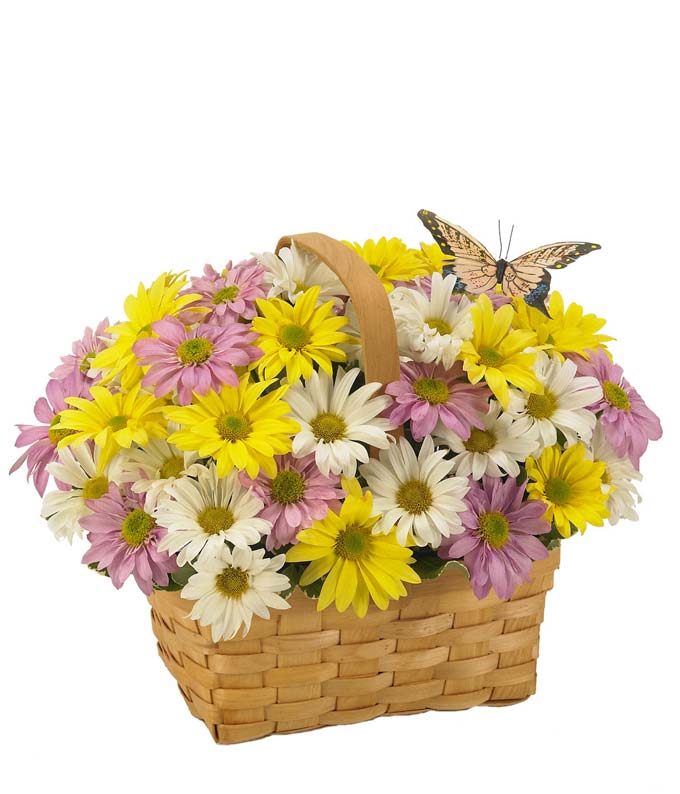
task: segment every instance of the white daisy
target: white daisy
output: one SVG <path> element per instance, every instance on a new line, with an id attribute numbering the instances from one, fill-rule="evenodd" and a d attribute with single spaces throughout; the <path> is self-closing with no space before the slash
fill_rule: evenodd
<path id="1" fill-rule="evenodd" d="M 486 474 L 492 477 L 502 477 L 505 473 L 515 478 L 520 472 L 518 461 L 523 462 L 536 448 L 538 437 L 538 431 L 529 418 L 514 419 L 508 413 L 502 413 L 500 403 L 491 399 L 488 411 L 483 420 L 485 429 L 473 428 L 468 439 L 463 439 L 440 422 L 435 429 L 433 436 L 447 445 L 455 454 L 453 461 L 453 471 L 462 477 L 471 475 L 474 480 L 479 480 Z"/>
<path id="2" fill-rule="evenodd" d="M 443 276 L 435 272 L 431 278 L 431 295 L 429 299 L 422 291 L 400 286 L 390 294 L 397 329 L 400 354 L 416 361 L 443 363 L 446 368 L 451 368 L 464 341 L 472 336 L 473 324 L 470 301 L 465 295 L 456 300 L 451 299 L 456 280 L 454 275 Z"/>
<path id="3" fill-rule="evenodd" d="M 381 453 L 378 461 L 374 459 L 361 467 L 361 473 L 373 495 L 373 505 L 382 515 L 373 531 L 388 534 L 396 524 L 398 542 L 405 547 L 410 533 L 418 546 L 430 545 L 434 548 L 438 547 L 442 538 L 465 531 L 460 519 L 460 513 L 466 510 L 463 498 L 469 489 L 468 480 L 462 477 L 449 477 L 454 465 L 453 460 L 443 460 L 448 450 L 434 451 L 434 444 L 431 436 L 425 436 L 418 458 L 409 442 L 404 438 Z"/>
<path id="4" fill-rule="evenodd" d="M 92 513 L 86 504 L 86 500 L 98 499 L 109 492 L 110 480 L 121 481 L 115 475 L 117 470 L 115 461 L 101 471 L 98 471 L 100 448 L 95 446 L 93 454 L 91 446 L 86 443 L 76 447 L 66 447 L 58 451 L 58 460 L 47 465 L 47 469 L 53 477 L 62 483 L 71 486 L 71 490 L 57 490 L 46 494 L 43 500 L 41 516 L 46 519 L 51 530 L 59 540 L 67 539 L 71 544 L 75 536 L 82 537 L 83 533 L 79 519 Z"/>
<path id="5" fill-rule="evenodd" d="M 636 521 L 639 517 L 635 507 L 640 501 L 640 496 L 632 481 L 642 481 L 642 475 L 637 471 L 628 458 L 622 458 L 618 457 L 606 439 L 602 426 L 598 424 L 593 432 L 592 441 L 592 453 L 594 460 L 604 463 L 606 467 L 603 482 L 603 491 L 610 492 L 606 505 L 610 513 L 608 522 L 612 525 L 616 525 L 621 518 Z"/>
<path id="6" fill-rule="evenodd" d="M 299 248 L 293 242 L 290 248 L 282 248 L 278 256 L 273 253 L 256 254 L 259 263 L 265 268 L 264 281 L 270 287 L 268 297 L 280 296 L 294 305 L 298 296 L 310 287 L 319 285 L 320 289 L 319 301 L 323 302 L 347 295 L 347 290 L 337 276 L 316 255 Z"/>
<path id="7" fill-rule="evenodd" d="M 230 549 L 224 544 L 215 556 L 197 560 L 195 565 L 197 572 L 191 576 L 181 592 L 182 598 L 196 601 L 189 616 L 204 626 L 211 626 L 213 642 L 232 639 L 243 625 L 243 637 L 249 631 L 253 613 L 264 619 L 270 619 L 269 608 L 286 609 L 291 606 L 278 594 L 291 586 L 288 577 L 277 572 L 285 563 L 285 555 L 281 554 L 271 558 L 265 558 L 263 549 L 254 550 L 249 547 Z"/>
<path id="8" fill-rule="evenodd" d="M 158 548 L 171 554 L 177 553 L 179 566 L 192 562 L 197 556 L 201 558 L 217 554 L 226 540 L 239 547 L 245 547 L 258 541 L 271 530 L 271 522 L 257 517 L 264 507 L 263 502 L 250 490 L 241 485 L 236 468 L 223 478 L 218 478 L 216 465 L 212 462 L 208 467 L 200 466 L 195 477 L 179 478 L 165 488 L 161 494 L 153 514 L 160 525 L 167 527 L 168 533 L 160 542 Z"/>
<path id="9" fill-rule="evenodd" d="M 314 453 L 318 468 L 325 475 L 342 473 L 351 478 L 355 476 L 357 461 L 364 463 L 368 461 L 368 452 L 364 444 L 385 450 L 390 443 L 387 431 L 393 429 L 390 421 L 379 416 L 391 403 L 390 396 L 374 396 L 381 387 L 380 383 L 369 383 L 349 394 L 360 372 L 357 367 L 346 372 L 339 368 L 334 382 L 328 374 L 315 372 L 304 383 L 300 382 L 293 385 L 286 394 L 286 400 L 291 407 L 291 416 L 301 425 L 301 431 L 294 437 L 292 449 L 295 458 Z"/>
<path id="10" fill-rule="evenodd" d="M 602 399 L 602 388 L 596 378 L 577 376 L 577 365 L 571 360 L 560 361 L 539 350 L 534 368 L 538 380 L 544 387 L 544 394 L 531 394 L 517 390 L 511 390 L 508 413 L 515 418 L 528 418 L 538 431 L 538 446 L 531 454 L 539 454 L 544 448 L 557 444 L 557 429 L 563 433 L 569 446 L 580 440 L 589 443 L 596 421 L 596 414 L 586 407 Z"/>

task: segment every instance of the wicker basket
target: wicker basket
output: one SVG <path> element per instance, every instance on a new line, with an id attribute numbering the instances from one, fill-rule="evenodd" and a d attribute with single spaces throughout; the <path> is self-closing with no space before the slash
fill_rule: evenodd
<path id="1" fill-rule="evenodd" d="M 437 579 L 406 587 L 409 594 L 383 611 L 371 604 L 364 619 L 357 618 L 351 610 L 340 614 L 332 607 L 318 613 L 316 602 L 297 590 L 290 598 L 290 610 L 274 611 L 269 621 L 255 617 L 247 637 L 214 644 L 209 630 L 187 617 L 192 605 L 176 592 L 155 591 L 150 597 L 153 627 L 161 657 L 176 680 L 192 714 L 204 722 L 217 742 L 224 744 L 246 741 L 277 733 L 290 733 L 330 725 L 356 723 L 383 715 L 413 713 L 429 710 L 457 710 L 479 705 L 506 705 L 522 701 L 535 692 L 539 634 L 546 593 L 553 585 L 553 572 L 559 564 L 559 550 L 552 551 L 547 559 L 534 563 L 532 581 L 518 587 L 510 601 L 501 601 L 492 593 L 480 602 L 460 570 L 447 570 Z M 359 256 L 333 239 L 316 233 L 283 238 L 276 249 L 295 243 L 319 256 L 342 279 L 353 301 L 362 338 L 366 380 L 387 383 L 400 377 L 396 334 L 391 308 L 380 280 Z"/>

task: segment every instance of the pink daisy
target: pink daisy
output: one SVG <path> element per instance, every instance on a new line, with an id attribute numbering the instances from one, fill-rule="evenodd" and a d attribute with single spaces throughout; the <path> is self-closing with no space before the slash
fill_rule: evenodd
<path id="1" fill-rule="evenodd" d="M 453 367 L 447 370 L 441 364 L 413 362 L 401 365 L 401 380 L 388 384 L 384 391 L 395 398 L 395 404 L 388 416 L 392 424 L 398 426 L 410 420 L 413 439 L 421 440 L 432 432 L 439 421 L 464 439 L 469 438 L 472 427 L 484 429 L 483 418 L 487 412 L 490 393 L 484 384 L 469 384 L 460 362 L 455 362 Z"/>
<path id="2" fill-rule="evenodd" d="M 179 404 L 186 405 L 192 402 L 192 391 L 204 396 L 211 388 L 218 392 L 224 383 L 237 388 L 240 381 L 233 367 L 246 366 L 261 357 L 262 351 L 251 344 L 257 337 L 245 324 L 233 323 L 226 327 L 214 325 L 200 325 L 190 330 L 174 317 L 168 316 L 162 320 L 155 322 L 152 327 L 158 338 L 143 339 L 134 344 L 133 350 L 141 365 L 150 367 L 143 380 L 143 385 L 147 387 L 155 386 L 155 397 L 163 397 L 177 388 Z"/>
<path id="3" fill-rule="evenodd" d="M 204 276 L 191 278 L 192 286 L 184 291 L 188 294 L 200 294 L 202 297 L 188 307 L 190 311 L 199 307 L 210 310 L 200 315 L 202 322 L 216 325 L 225 326 L 242 318 L 252 320 L 257 314 L 255 299 L 267 297 L 262 285 L 264 269 L 254 257 L 233 266 L 231 260 L 221 272 L 216 271 L 211 265 L 204 265 Z"/>
<path id="4" fill-rule="evenodd" d="M 156 521 L 144 508 L 145 494 L 135 494 L 127 484 L 122 491 L 112 482 L 107 495 L 95 500 L 86 500 L 86 504 L 93 514 L 81 518 L 80 523 L 88 533 L 87 538 L 92 545 L 81 560 L 87 565 L 95 564 L 98 571 L 106 570 L 114 586 L 119 589 L 131 573 L 139 587 L 146 595 L 150 595 L 154 585 L 165 586 L 169 583 L 169 574 L 177 570 L 176 558 L 156 549 L 158 543 L 167 533 L 167 529 L 157 525 Z"/>
<path id="5" fill-rule="evenodd" d="M 525 484 L 518 486 L 512 477 L 505 480 L 484 476 L 482 484 L 472 481 L 468 492 L 464 499 L 468 509 L 460 516 L 466 531 L 443 539 L 438 554 L 445 559 L 462 558 L 470 571 L 470 582 L 476 597 L 482 600 L 492 587 L 500 599 L 509 599 L 521 581 L 530 581 L 532 562 L 549 556 L 544 544 L 534 536 L 550 532 L 550 524 L 543 517 L 547 505 L 539 500 L 523 501 Z"/>
<path id="6" fill-rule="evenodd" d="M 12 466 L 10 474 L 16 471 L 26 462 L 27 466 L 27 480 L 32 477 L 34 485 L 39 494 L 43 496 L 49 477 L 47 465 L 57 460 L 57 444 L 62 438 L 75 432 L 59 428 L 60 412 L 70 407 L 65 402 L 65 398 L 73 396 L 89 398 L 89 394 L 86 388 L 73 391 L 70 383 L 63 383 L 57 380 L 49 380 L 46 389 L 46 397 L 42 397 L 37 400 L 34 407 L 34 415 L 41 425 L 17 425 L 20 432 L 15 443 L 16 447 L 29 447 Z M 58 487 L 62 490 L 70 490 L 70 486 L 57 482 Z"/>
<path id="7" fill-rule="evenodd" d="M 595 377 L 601 383 L 603 394 L 602 400 L 588 407 L 595 412 L 602 411 L 600 420 L 607 440 L 619 457 L 628 457 L 633 465 L 639 469 L 640 458 L 647 448 L 649 440 L 658 440 L 663 434 L 659 419 L 647 406 L 639 394 L 623 376 L 622 368 L 612 363 L 604 350 L 589 351 L 590 361 L 574 355 L 579 374 Z"/>
<path id="8" fill-rule="evenodd" d="M 272 530 L 265 540 L 268 551 L 290 543 L 295 543 L 298 532 L 311 526 L 314 520 L 324 519 L 329 508 L 337 510 L 343 493 L 339 487 L 340 477 L 334 475 L 324 476 L 316 466 L 314 453 L 298 459 L 290 455 L 276 456 L 277 474 L 271 479 L 262 471 L 256 479 L 252 480 L 243 473 L 239 476 L 243 485 L 252 488 L 254 493 L 264 502 L 265 506 L 259 517 L 272 522 Z"/>
<path id="9" fill-rule="evenodd" d="M 111 336 L 105 332 L 110 324 L 107 317 L 93 331 L 90 327 L 86 327 L 83 338 L 72 343 L 72 354 L 60 358 L 62 362 L 49 376 L 64 383 L 66 388 L 73 394 L 77 391 L 96 384 L 102 378 L 100 373 L 89 375 L 91 361 L 100 351 L 106 348 L 106 340 Z"/>

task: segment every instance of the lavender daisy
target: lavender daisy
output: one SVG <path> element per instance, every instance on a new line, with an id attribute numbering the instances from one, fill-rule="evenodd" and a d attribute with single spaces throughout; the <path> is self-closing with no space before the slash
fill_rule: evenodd
<path id="1" fill-rule="evenodd" d="M 463 558 L 470 572 L 470 582 L 477 599 L 485 598 L 492 586 L 499 598 L 509 599 L 521 581 L 530 581 L 532 561 L 547 558 L 547 548 L 534 536 L 550 532 L 550 526 L 544 515 L 547 505 L 541 501 L 523 501 L 525 484 L 518 486 L 513 479 L 502 480 L 485 476 L 482 483 L 471 482 L 469 491 L 464 498 L 468 510 L 460 515 L 466 532 L 443 539 L 438 555 L 445 559 Z"/>
<path id="2" fill-rule="evenodd" d="M 85 330 L 82 339 L 74 341 L 72 345 L 72 354 L 60 358 L 62 362 L 49 376 L 62 382 L 71 396 L 101 381 L 101 373 L 91 370 L 91 361 L 98 353 L 107 347 L 107 342 L 111 337 L 107 330 L 110 324 L 107 317 L 99 323 L 94 331 L 89 326 Z"/>
<path id="3" fill-rule="evenodd" d="M 211 265 L 205 265 L 203 277 L 191 277 L 192 287 L 185 289 L 185 294 L 199 294 L 202 298 L 188 306 L 189 310 L 200 308 L 207 311 L 200 314 L 204 323 L 226 326 L 241 319 L 252 320 L 257 314 L 255 300 L 267 297 L 263 285 L 264 267 L 258 263 L 257 258 L 251 258 L 233 266 L 231 260 L 221 272 L 216 271 Z"/>

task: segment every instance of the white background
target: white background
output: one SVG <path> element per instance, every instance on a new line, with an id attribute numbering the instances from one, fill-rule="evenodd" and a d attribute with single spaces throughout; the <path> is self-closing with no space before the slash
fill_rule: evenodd
<path id="1" fill-rule="evenodd" d="M 538 695 L 518 707 L 403 717 L 226 747 L 214 746 L 204 726 L 191 717 L 156 654 L 145 601 L 130 581 L 120 593 L 78 563 L 83 549 L 55 543 L 39 516 L 40 499 L 19 475 L 2 479 L 2 741 L 11 791 L 265 791 L 569 791 L 676 792 L 678 677 L 677 558 L 678 185 L 677 46 L 671 3 L 538 3 L 292 2 L 26 2 L 4 3 L 0 24 L 1 123 L 0 244 L 3 280 L 2 463 L 6 472 L 15 457 L 13 422 L 29 422 L 48 373 L 87 324 L 121 316 L 123 297 L 167 268 L 199 270 L 273 246 L 281 234 L 315 230 L 355 240 L 395 234 L 414 244 L 428 237 L 415 215 L 421 205 L 451 218 L 496 249 L 496 219 L 516 224 L 513 253 L 555 240 L 580 239 L 599 241 L 604 249 L 558 274 L 554 282 L 566 297 L 607 318 L 616 357 L 664 424 L 665 436 L 645 456 L 641 522 L 590 531 L 566 544 L 542 632 Z"/>

